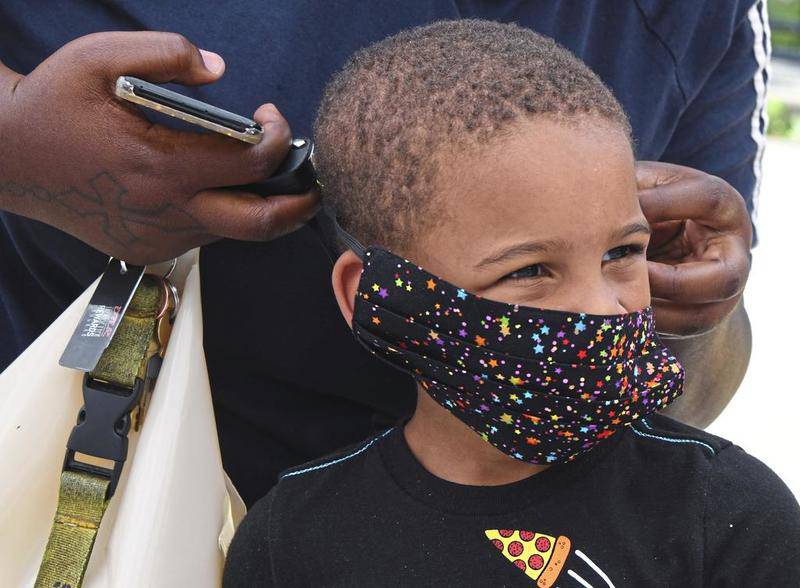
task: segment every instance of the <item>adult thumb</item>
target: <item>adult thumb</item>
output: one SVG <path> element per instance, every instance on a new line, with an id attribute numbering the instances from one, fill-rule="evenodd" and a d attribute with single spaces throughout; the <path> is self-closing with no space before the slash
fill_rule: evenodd
<path id="1" fill-rule="evenodd" d="M 198 48 L 184 36 L 176 33 L 145 31 L 141 32 L 121 32 L 99 33 L 82 38 L 78 41 L 85 44 L 84 55 L 88 54 L 105 76 L 112 80 L 121 75 L 130 75 L 142 78 L 155 83 L 175 82 L 186 85 L 196 85 L 209 83 L 218 79 L 224 73 L 225 63 L 222 57 L 214 52 Z"/>

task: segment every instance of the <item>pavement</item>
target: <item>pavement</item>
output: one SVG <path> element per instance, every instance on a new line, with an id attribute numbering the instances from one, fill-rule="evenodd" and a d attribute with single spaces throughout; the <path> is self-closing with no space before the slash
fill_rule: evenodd
<path id="1" fill-rule="evenodd" d="M 749 280 L 744 293 L 744 301 L 752 326 L 753 348 L 748 371 L 739 390 L 723 413 L 707 430 L 712 433 L 728 439 L 765 463 L 782 478 L 800 500 L 800 375 L 800 328 L 797 315 L 800 304 L 800 263 L 798 245 L 800 230 L 800 142 L 768 139 L 763 162 L 763 182 L 757 210 L 756 224 L 760 242 L 753 250 L 753 260 Z"/>

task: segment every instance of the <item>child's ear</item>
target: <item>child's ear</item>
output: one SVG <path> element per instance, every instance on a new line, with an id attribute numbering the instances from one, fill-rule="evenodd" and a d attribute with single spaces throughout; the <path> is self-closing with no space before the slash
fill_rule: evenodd
<path id="1" fill-rule="evenodd" d="M 341 312 L 348 325 L 352 328 L 352 319 L 354 312 L 355 297 L 363 266 L 361 259 L 351 250 L 347 250 L 339 257 L 334 266 L 332 274 L 332 283 L 335 296 Z"/>

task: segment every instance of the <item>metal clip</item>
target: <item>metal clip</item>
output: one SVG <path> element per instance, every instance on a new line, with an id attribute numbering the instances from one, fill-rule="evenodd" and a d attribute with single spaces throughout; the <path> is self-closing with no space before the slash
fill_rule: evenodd
<path id="1" fill-rule="evenodd" d="M 175 316 L 177 312 L 178 298 L 177 289 L 166 279 L 162 278 L 162 284 L 164 288 L 164 301 L 158 315 L 155 328 L 157 335 L 157 353 L 156 357 L 163 358 L 171 332 Z M 145 418 L 158 372 L 150 374 L 148 365 L 148 373 L 145 379 L 146 384 L 133 416 L 133 430 L 139 431 Z M 158 370 L 162 362 L 158 361 Z"/>

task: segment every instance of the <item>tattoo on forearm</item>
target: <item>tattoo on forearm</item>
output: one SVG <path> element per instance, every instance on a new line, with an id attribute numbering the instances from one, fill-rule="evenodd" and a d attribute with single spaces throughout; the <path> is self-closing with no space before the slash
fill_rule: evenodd
<path id="1" fill-rule="evenodd" d="M 35 183 L 27 184 L 0 180 L 0 192 L 22 199 L 34 198 L 43 202 L 54 202 L 85 218 L 94 218 L 105 235 L 120 245 L 127 246 L 134 244 L 148 246 L 139 235 L 141 227 L 147 226 L 166 233 L 203 233 L 207 229 L 182 207 L 170 203 L 162 204 L 153 208 L 135 206 L 130 201 L 128 189 L 123 185 L 108 171 L 102 171 L 90 179 L 81 187 L 71 186 L 62 191 L 49 190 Z"/>

